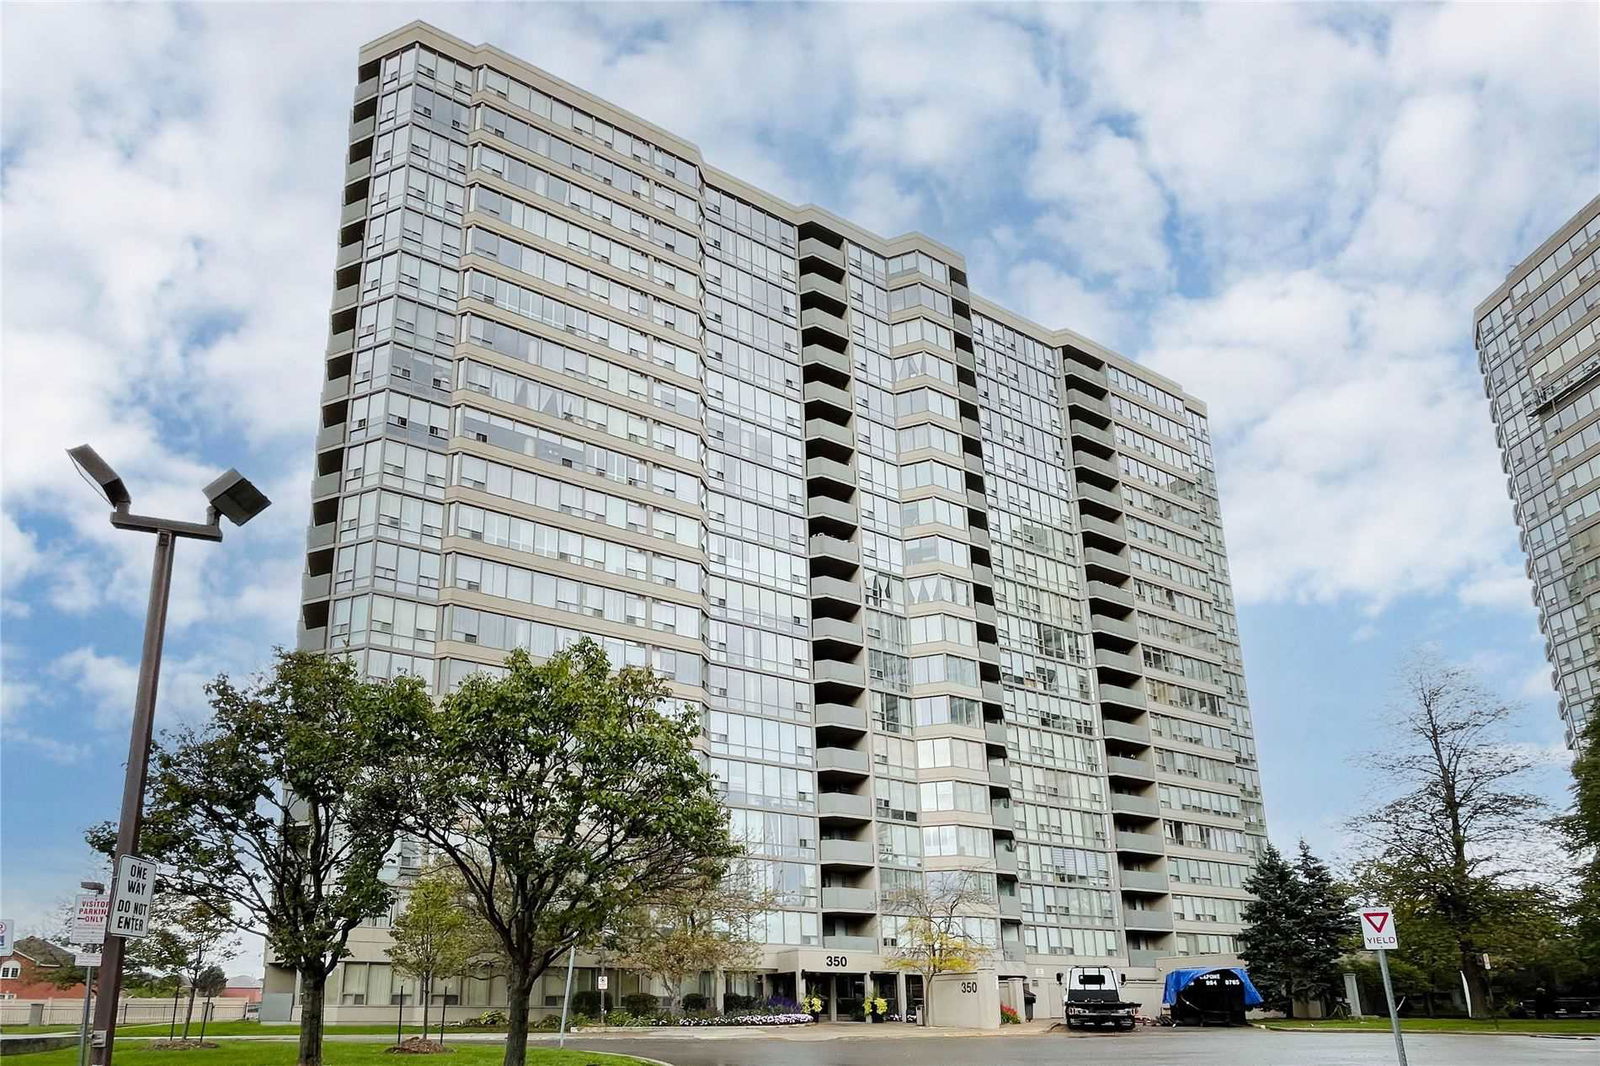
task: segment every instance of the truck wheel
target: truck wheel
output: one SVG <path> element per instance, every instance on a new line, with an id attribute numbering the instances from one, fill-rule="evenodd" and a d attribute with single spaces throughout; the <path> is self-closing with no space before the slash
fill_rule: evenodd
<path id="1" fill-rule="evenodd" d="M 1130 1019 L 1123 1019 L 1118 1022 L 1118 1028 L 1123 1031 L 1131 1031 L 1134 1027 L 1135 1023 L 1133 1019 L 1129 1018 Z"/>

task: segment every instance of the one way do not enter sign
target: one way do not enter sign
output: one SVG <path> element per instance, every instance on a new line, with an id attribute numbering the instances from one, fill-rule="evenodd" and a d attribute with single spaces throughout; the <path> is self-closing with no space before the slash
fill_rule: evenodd
<path id="1" fill-rule="evenodd" d="M 1398 940 L 1392 909 L 1375 907 L 1362 909 L 1359 914 L 1365 949 L 1371 950 L 1389 950 L 1398 948 Z"/>

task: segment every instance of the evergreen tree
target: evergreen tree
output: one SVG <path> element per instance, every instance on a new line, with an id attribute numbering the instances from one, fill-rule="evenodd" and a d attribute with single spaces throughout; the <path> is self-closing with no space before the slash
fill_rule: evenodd
<path id="1" fill-rule="evenodd" d="M 1586 727 L 1580 736 L 1571 769 L 1573 805 L 1569 812 L 1556 820 L 1570 847 L 1572 863 L 1577 872 L 1577 885 L 1570 907 L 1573 920 L 1577 960 L 1581 968 L 1591 975 L 1600 976 L 1600 699 L 1591 707 Z"/>
<path id="2" fill-rule="evenodd" d="M 1269 843 L 1243 887 L 1255 897 L 1243 910 L 1244 929 L 1239 937 L 1239 956 L 1248 963 L 1251 979 L 1260 992 L 1267 1007 L 1281 1010 L 1292 1017 L 1295 982 L 1301 955 L 1302 923 L 1306 909 L 1305 891 L 1295 869 L 1274 846 Z"/>
<path id="3" fill-rule="evenodd" d="M 1301 893 L 1303 910 L 1298 920 L 1300 937 L 1293 991 L 1295 998 L 1308 1002 L 1320 1002 L 1326 1005 L 1342 997 L 1342 978 L 1339 965 L 1343 942 L 1349 938 L 1352 928 L 1349 900 L 1324 863 L 1314 855 L 1305 841 L 1301 839 L 1295 870 Z"/>

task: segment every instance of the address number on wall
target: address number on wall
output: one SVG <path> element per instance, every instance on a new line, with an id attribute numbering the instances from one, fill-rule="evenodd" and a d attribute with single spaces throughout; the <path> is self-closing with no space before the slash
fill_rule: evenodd
<path id="1" fill-rule="evenodd" d="M 840 955 L 825 956 L 825 966 L 832 967 L 845 967 L 848 963 L 848 957 Z"/>
<path id="2" fill-rule="evenodd" d="M 978 983 L 975 981 L 962 981 L 960 987 L 960 992 L 975 994 L 978 992 Z"/>

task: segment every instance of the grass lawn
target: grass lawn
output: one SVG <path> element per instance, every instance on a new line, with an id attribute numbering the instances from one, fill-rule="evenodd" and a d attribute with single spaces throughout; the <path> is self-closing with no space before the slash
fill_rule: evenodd
<path id="1" fill-rule="evenodd" d="M 1401 1018 L 1402 1031 L 1409 1032 L 1506 1033 L 1571 1035 L 1600 1035 L 1600 1020 L 1573 1019 L 1547 1020 L 1518 1019 L 1472 1020 L 1461 1018 Z M 1389 1019 L 1385 1017 L 1359 1020 L 1342 1019 L 1320 1020 L 1274 1020 L 1258 1023 L 1266 1028 L 1285 1029 L 1304 1029 L 1387 1032 L 1390 1028 Z"/>
<path id="2" fill-rule="evenodd" d="M 299 1032 L 298 1024 L 266 1024 L 250 1021 L 213 1021 L 206 1026 L 206 1037 L 219 1036 L 293 1035 Z M 380 1025 L 330 1025 L 325 1027 L 326 1033 L 352 1035 L 394 1034 L 394 1024 Z M 153 1036 L 166 1037 L 171 1029 L 168 1022 L 146 1024 L 118 1025 L 118 1036 Z M 3 1032 L 14 1034 L 78 1032 L 77 1024 L 53 1024 L 40 1026 L 8 1025 L 3 1027 Z M 408 1034 L 421 1034 L 420 1025 L 405 1025 L 404 1032 Z M 197 1038 L 199 1034 L 199 1022 L 190 1025 L 190 1038 Z M 452 1029 L 451 1032 L 484 1032 L 492 1030 L 464 1030 Z M 430 1025 L 429 1033 L 437 1033 L 437 1025 Z M 177 1031 L 180 1036 L 183 1028 L 180 1020 Z"/>
<path id="3" fill-rule="evenodd" d="M 119 1043 L 114 1057 L 118 1066 L 292 1066 L 297 1062 L 297 1046 L 288 1042 L 227 1041 L 215 1049 L 159 1052 L 142 1048 L 139 1042 Z M 367 1066 L 385 1064 L 441 1062 L 454 1066 L 499 1066 L 504 1056 L 504 1047 L 459 1045 L 445 1056 L 399 1056 L 386 1054 L 387 1045 L 326 1043 L 323 1047 L 327 1066 Z M 528 1066 L 645 1066 L 637 1058 L 596 1052 L 529 1047 L 527 1057 Z M 20 1066 L 76 1066 L 76 1048 L 30 1055 L 18 1060 Z"/>

